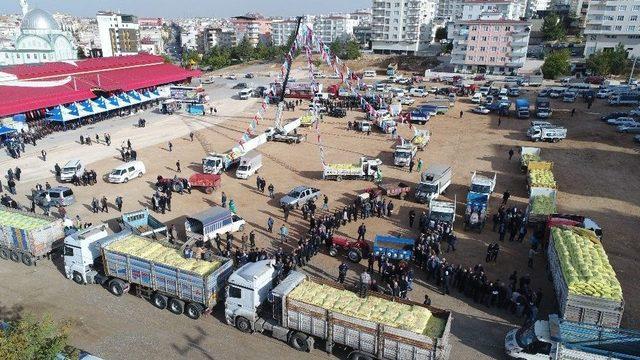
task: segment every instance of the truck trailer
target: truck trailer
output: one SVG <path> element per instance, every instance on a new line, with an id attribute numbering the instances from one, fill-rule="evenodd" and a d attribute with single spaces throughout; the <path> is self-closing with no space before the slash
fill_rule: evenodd
<path id="1" fill-rule="evenodd" d="M 27 266 L 36 265 L 37 261 L 45 257 L 49 257 L 50 254 L 62 247 L 65 236 L 65 227 L 72 228 L 72 223 L 68 220 L 64 221 L 62 220 L 4 207 L 0 207 L 0 259 L 5 260 L 9 259 L 15 262 L 21 262 Z"/>
<path id="2" fill-rule="evenodd" d="M 132 231 L 136 235 L 155 238 L 167 238 L 167 226 L 152 216 L 147 208 L 132 212 L 124 213 L 120 220 L 122 228 Z"/>
<path id="3" fill-rule="evenodd" d="M 432 199 L 445 192 L 447 188 L 451 183 L 452 179 L 452 167 L 448 165 L 436 164 L 430 164 L 421 175 L 421 180 L 415 191 L 415 200 L 420 203 L 427 203 Z"/>
<path id="4" fill-rule="evenodd" d="M 545 119 L 549 118 L 552 114 L 551 108 L 550 101 L 548 98 L 544 97 L 538 97 L 536 100 L 536 117 L 541 119 Z"/>
<path id="5" fill-rule="evenodd" d="M 64 240 L 64 263 L 66 276 L 79 284 L 100 284 L 106 286 L 109 292 L 118 297 L 132 290 L 139 296 L 147 298 L 156 308 L 168 310 L 175 314 L 184 314 L 193 319 L 197 319 L 203 314 L 210 313 L 222 296 L 225 282 L 232 272 L 233 263 L 230 259 L 214 255 L 210 256 L 208 260 L 198 260 L 186 257 L 183 252 L 166 242 L 156 241 L 136 235 L 128 231 L 107 235 L 104 224 L 74 233 Z"/>
<path id="6" fill-rule="evenodd" d="M 288 344 L 298 351 L 309 352 L 313 350 L 317 341 L 322 341 L 326 352 L 331 353 L 335 346 L 347 348 L 349 359 L 400 359 L 411 360 L 424 359 L 443 360 L 448 359 L 450 349 L 449 335 L 452 318 L 451 312 L 372 292 L 364 299 L 332 282 L 313 278 L 294 270 L 275 287 L 274 284 L 278 274 L 273 260 L 263 260 L 244 265 L 230 277 L 225 304 L 225 316 L 227 323 L 244 332 L 254 332 L 265 333 Z M 398 320 L 386 320 L 385 316 Z"/>
<path id="7" fill-rule="evenodd" d="M 344 179 L 356 179 L 375 180 L 379 175 L 380 166 L 383 162 L 379 159 L 373 159 L 362 157 L 359 163 L 353 164 L 336 164 L 336 163 L 324 165 L 323 172 L 323 179 L 341 181 Z"/>

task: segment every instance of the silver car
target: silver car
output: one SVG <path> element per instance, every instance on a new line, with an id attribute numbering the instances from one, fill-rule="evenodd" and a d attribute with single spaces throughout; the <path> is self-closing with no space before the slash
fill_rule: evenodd
<path id="1" fill-rule="evenodd" d="M 632 125 L 637 124 L 636 120 L 634 118 L 626 117 L 619 117 L 621 118 L 607 120 L 607 124 L 612 125 Z"/>
<path id="2" fill-rule="evenodd" d="M 280 205 L 291 208 L 296 207 L 309 201 L 310 200 L 315 200 L 319 197 L 320 193 L 319 189 L 314 188 L 305 186 L 298 186 L 293 188 L 289 193 L 280 199 Z"/>
<path id="3" fill-rule="evenodd" d="M 636 125 L 622 125 L 617 127 L 617 131 L 623 133 L 627 133 L 640 134 L 640 123 Z"/>
<path id="4" fill-rule="evenodd" d="M 40 206 L 67 206 L 71 205 L 75 203 L 75 197 L 73 192 L 70 188 L 62 186 L 58 186 L 47 190 L 34 191 L 32 194 L 33 199 L 36 204 Z"/>

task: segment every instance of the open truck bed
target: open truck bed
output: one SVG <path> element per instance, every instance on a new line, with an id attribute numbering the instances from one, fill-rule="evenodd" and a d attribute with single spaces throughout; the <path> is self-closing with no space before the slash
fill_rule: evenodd
<path id="1" fill-rule="evenodd" d="M 294 272 L 273 290 L 274 296 L 282 298 L 282 313 L 273 315 L 281 318 L 283 327 L 302 332 L 327 341 L 327 351 L 331 349 L 334 344 L 343 345 L 360 352 L 373 355 L 378 359 L 391 359 L 414 360 L 422 359 L 441 360 L 448 359 L 450 349 L 450 345 L 448 341 L 452 319 L 450 312 L 395 298 L 376 293 L 370 293 L 369 297 L 382 299 L 412 306 L 424 307 L 430 311 L 434 322 L 439 322 L 438 334 L 421 334 L 408 330 L 401 329 L 372 320 L 368 320 L 327 309 L 297 300 L 292 299 L 288 295 L 305 280 L 342 290 L 332 282 L 319 279 L 311 279 L 303 274 Z"/>

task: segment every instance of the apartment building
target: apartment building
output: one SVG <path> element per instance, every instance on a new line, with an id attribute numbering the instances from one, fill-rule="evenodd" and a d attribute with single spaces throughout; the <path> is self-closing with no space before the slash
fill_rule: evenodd
<path id="1" fill-rule="evenodd" d="M 605 51 L 612 49 L 620 43 L 624 45 L 631 57 L 635 57 L 640 56 L 640 0 L 624 0 L 610 1 L 592 0 L 589 4 L 586 16 L 586 26 L 584 30 L 584 34 L 586 41 L 584 56 L 586 57 L 600 50 Z"/>
<path id="2" fill-rule="evenodd" d="M 107 57 L 137 54 L 140 50 L 140 27 L 136 16 L 111 12 L 98 12 L 97 17 L 96 15 L 100 42 L 102 49 L 103 56 Z"/>
<path id="3" fill-rule="evenodd" d="M 454 42 L 451 57 L 451 63 L 454 67 L 456 72 L 469 73 L 510 74 L 514 73 L 525 64 L 530 32 L 530 23 L 520 20 L 517 14 L 521 11 L 517 2 L 513 2 L 498 0 L 485 1 L 479 0 L 467 0 L 464 7 L 462 19 L 454 22 L 449 28 L 448 37 Z"/>
<path id="4" fill-rule="evenodd" d="M 238 42 L 245 38 L 255 47 L 259 43 L 269 43 L 271 40 L 271 20 L 265 18 L 261 15 L 257 14 L 247 14 L 242 16 L 238 16 L 231 18 L 231 23 L 235 30 L 236 36 Z"/>
<path id="5" fill-rule="evenodd" d="M 436 12 L 435 2 L 430 0 L 373 0 L 372 49 L 375 53 L 387 53 L 418 54 L 424 51 L 433 40 L 435 33 L 432 23 Z"/>
<path id="6" fill-rule="evenodd" d="M 315 17 L 313 24 L 313 30 L 316 36 L 317 36 L 324 42 L 328 44 L 337 39 L 347 39 L 353 36 L 353 30 L 354 26 L 358 25 L 358 20 L 352 19 L 350 14 L 333 14 L 331 15 L 323 16 L 323 15 Z"/>
<path id="7" fill-rule="evenodd" d="M 229 47 L 233 46 L 237 44 L 239 40 L 236 35 L 235 29 L 225 29 L 225 28 L 209 26 L 205 28 L 202 32 L 201 37 L 201 50 L 206 53 L 216 46 L 221 47 Z"/>
<path id="8" fill-rule="evenodd" d="M 290 18 L 288 19 L 283 19 L 273 20 L 271 24 L 271 40 L 274 45 L 278 46 L 285 45 L 290 37 L 295 31 L 297 24 L 297 18 Z M 308 15 L 302 18 L 301 24 L 301 28 L 306 27 L 313 29 L 313 17 Z"/>

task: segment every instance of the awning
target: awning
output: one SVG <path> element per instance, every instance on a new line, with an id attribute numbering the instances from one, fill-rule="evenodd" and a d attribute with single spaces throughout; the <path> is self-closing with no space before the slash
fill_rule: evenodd
<path id="1" fill-rule="evenodd" d="M 17 132 L 17 130 L 12 128 L 7 127 L 2 125 L 0 125 L 0 135 L 5 135 L 13 132 Z"/>

